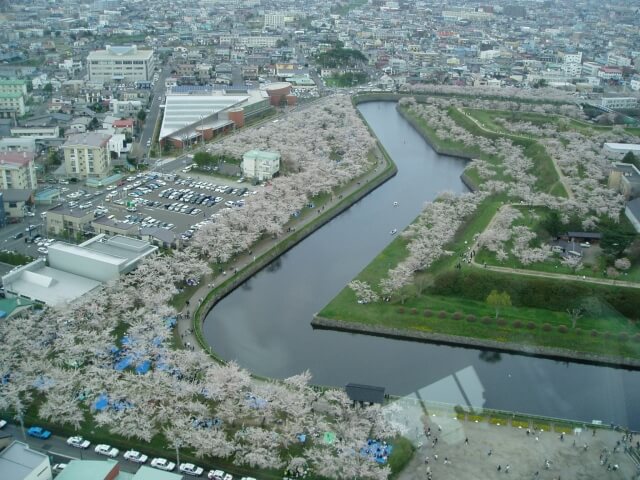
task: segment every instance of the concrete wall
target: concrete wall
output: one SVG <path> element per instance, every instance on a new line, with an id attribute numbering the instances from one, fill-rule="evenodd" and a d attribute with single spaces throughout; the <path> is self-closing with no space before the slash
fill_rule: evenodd
<path id="1" fill-rule="evenodd" d="M 78 255 L 73 252 L 59 250 L 51 246 L 49 249 L 48 259 L 50 267 L 103 282 L 118 278 L 120 273 L 119 266 L 102 261 L 97 258 L 93 258 L 89 255 L 86 256 Z"/>

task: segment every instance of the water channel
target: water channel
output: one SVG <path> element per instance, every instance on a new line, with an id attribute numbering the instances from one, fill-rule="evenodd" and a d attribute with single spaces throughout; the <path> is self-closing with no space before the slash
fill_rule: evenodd
<path id="1" fill-rule="evenodd" d="M 595 419 L 640 429 L 640 372 L 467 348 L 396 340 L 370 336 L 311 329 L 312 316 L 321 309 L 391 241 L 390 229 L 404 229 L 418 214 L 425 203 L 444 190 L 462 192 L 466 190 L 459 177 L 465 165 L 463 160 L 436 154 L 396 111 L 393 102 L 370 102 L 358 107 L 398 167 L 398 174 L 250 279 L 215 306 L 205 319 L 204 334 L 212 349 L 228 360 L 235 360 L 250 371 L 263 376 L 282 378 L 310 369 L 316 384 L 343 386 L 350 382 L 382 386 L 394 395 L 416 395 L 427 400 L 499 409 L 587 421 Z"/>

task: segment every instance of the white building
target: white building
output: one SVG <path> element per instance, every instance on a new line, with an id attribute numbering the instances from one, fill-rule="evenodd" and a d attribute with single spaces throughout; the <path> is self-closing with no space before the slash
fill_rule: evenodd
<path id="1" fill-rule="evenodd" d="M 59 127 L 16 127 L 10 129 L 11 134 L 13 137 L 30 138 L 37 140 L 55 139 L 60 137 L 60 132 Z"/>
<path id="2" fill-rule="evenodd" d="M 68 176 L 78 178 L 104 177 L 108 175 L 111 169 L 111 164 L 110 151 L 107 143 L 112 135 L 92 132 L 90 133 L 74 134 L 70 135 L 63 146 L 65 169 Z"/>
<path id="3" fill-rule="evenodd" d="M 636 91 L 640 90 L 640 76 L 636 75 L 634 75 L 631 80 L 630 83 L 630 88 L 635 91 Z"/>
<path id="4" fill-rule="evenodd" d="M 3 479 L 12 480 L 52 480 L 52 473 L 49 456 L 43 453 L 33 450 L 25 443 L 14 441 L 0 453 L 0 473 Z"/>
<path id="5" fill-rule="evenodd" d="M 65 304 L 87 294 L 103 284 L 113 280 L 133 270 L 143 258 L 157 251 L 158 247 L 150 245 L 148 242 L 118 235 L 107 239 L 105 235 L 98 235 L 79 245 L 57 242 L 48 247 L 47 261 L 41 258 L 2 277 L 7 296 L 20 296 L 51 305 Z"/>
<path id="6" fill-rule="evenodd" d="M 127 100 L 125 101 L 113 100 L 110 102 L 110 106 L 112 109 L 114 114 L 118 116 L 131 116 L 136 114 L 142 107 L 142 102 L 138 100 Z"/>
<path id="7" fill-rule="evenodd" d="M 618 80 L 622 79 L 622 69 L 615 67 L 602 67 L 597 71 L 597 76 L 603 79 L 608 80 Z"/>
<path id="8" fill-rule="evenodd" d="M 280 13 L 266 13 L 264 17 L 264 28 L 274 28 L 276 29 L 283 28 L 285 24 L 285 15 Z"/>
<path id="9" fill-rule="evenodd" d="M 618 54 L 614 53 L 609 53 L 607 57 L 607 64 L 611 66 L 622 67 L 626 67 L 631 66 L 631 59 L 623 55 Z"/>
<path id="10" fill-rule="evenodd" d="M 89 53 L 87 60 L 89 71 L 89 80 L 93 82 L 130 81 L 144 80 L 148 81 L 153 78 L 155 67 L 155 58 L 152 50 L 138 50 L 136 46 L 111 46 L 107 45 L 105 50 L 99 50 Z"/>
<path id="11" fill-rule="evenodd" d="M 26 109 L 23 94 L 15 92 L 0 92 L 0 118 L 11 118 L 15 116 L 21 116 L 26 113 Z"/>
<path id="12" fill-rule="evenodd" d="M 37 184 L 34 159 L 36 155 L 32 152 L 25 152 L 8 151 L 6 152 L 0 152 L 0 188 L 5 189 L 13 189 L 36 190 Z"/>
<path id="13" fill-rule="evenodd" d="M 640 144 L 634 144 L 612 143 L 604 143 L 603 147 L 604 151 L 610 154 L 619 155 L 617 156 L 622 157 L 629 152 L 632 152 L 635 156 L 640 156 Z"/>
<path id="14" fill-rule="evenodd" d="M 613 109 L 632 109 L 637 107 L 638 103 L 638 99 L 635 97 L 607 97 L 601 99 L 601 107 Z"/>
<path id="15" fill-rule="evenodd" d="M 250 150 L 243 155 L 242 166 L 243 175 L 247 178 L 256 179 L 260 181 L 272 178 L 279 170 L 281 157 L 279 153 L 256 150 Z"/>

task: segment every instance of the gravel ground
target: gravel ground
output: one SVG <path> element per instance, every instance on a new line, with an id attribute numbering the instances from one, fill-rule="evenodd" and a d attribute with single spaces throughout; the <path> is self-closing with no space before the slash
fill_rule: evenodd
<path id="1" fill-rule="evenodd" d="M 591 430 L 576 433 L 565 432 L 564 439 L 560 440 L 560 432 L 532 432 L 528 436 L 526 430 L 508 425 L 497 426 L 486 422 L 477 423 L 457 420 L 452 416 L 431 416 L 427 425 L 431 428 L 431 436 L 426 438 L 421 430 L 415 438 L 418 449 L 411 463 L 398 478 L 402 480 L 426 479 L 430 470 L 433 480 L 455 480 L 478 479 L 487 480 L 505 478 L 547 480 L 565 479 L 570 480 L 578 479 L 582 480 L 633 479 L 637 467 L 628 455 L 622 451 L 611 453 L 617 441 L 622 439 L 623 433 L 607 430 L 598 430 L 594 437 Z M 605 448 L 609 449 L 608 462 L 601 466 L 601 456 Z M 619 466 L 617 471 L 607 469 L 607 464 Z M 545 468 L 545 460 L 549 461 L 549 469 Z M 640 438 L 633 436 L 634 445 Z M 437 436 L 438 440 L 434 448 L 433 442 Z M 426 456 L 430 462 L 425 463 Z"/>

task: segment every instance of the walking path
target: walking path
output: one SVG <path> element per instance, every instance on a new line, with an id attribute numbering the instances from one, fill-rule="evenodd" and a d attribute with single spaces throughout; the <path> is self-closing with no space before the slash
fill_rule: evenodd
<path id="1" fill-rule="evenodd" d="M 533 138 L 516 134 L 499 132 L 494 131 L 486 128 L 483 123 L 482 123 L 459 107 L 455 109 L 460 113 L 464 115 L 474 123 L 480 129 L 488 133 L 502 135 L 513 138 L 519 138 L 527 140 L 535 140 Z M 574 195 L 569 183 L 568 183 L 567 179 L 562 172 L 555 159 L 549 155 L 559 180 L 567 193 L 569 199 L 573 199 Z"/>
<path id="2" fill-rule="evenodd" d="M 640 283 L 621 280 L 596 278 L 594 277 L 556 273 L 497 266 L 477 263 L 475 254 L 471 258 L 470 264 L 476 267 L 498 272 L 509 273 L 528 276 L 549 278 L 562 280 L 579 281 L 596 284 L 622 286 L 632 288 L 640 288 Z M 516 204 L 505 204 L 498 209 L 485 229 L 485 231 L 491 228 L 495 222 L 501 209 L 510 206 L 519 206 Z M 479 250 L 478 241 L 479 235 L 469 250 L 477 253 Z"/>
<path id="3" fill-rule="evenodd" d="M 343 198 L 348 197 L 359 190 L 363 185 L 372 181 L 387 167 L 387 162 L 383 155 L 380 151 L 377 155 L 377 166 L 359 178 L 354 180 L 337 193 L 323 203 L 316 204 L 312 211 L 308 211 L 287 223 L 286 228 L 290 229 L 277 238 L 262 240 L 249 251 L 241 254 L 230 263 L 226 265 L 226 270 L 221 272 L 214 272 L 201 280 L 199 288 L 191 295 L 183 309 L 178 313 L 177 334 L 183 347 L 194 350 L 203 348 L 198 341 L 193 330 L 193 316 L 200 304 L 214 288 L 231 278 L 236 273 L 273 249 L 322 214 L 333 214 L 327 211 L 339 206 Z"/>

